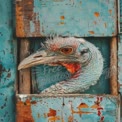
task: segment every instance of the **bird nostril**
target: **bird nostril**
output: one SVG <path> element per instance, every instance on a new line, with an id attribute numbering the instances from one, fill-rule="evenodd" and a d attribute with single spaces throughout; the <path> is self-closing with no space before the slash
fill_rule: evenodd
<path id="1" fill-rule="evenodd" d="M 36 55 L 38 56 L 34 56 L 34 58 L 39 58 L 43 56 L 41 55 Z"/>

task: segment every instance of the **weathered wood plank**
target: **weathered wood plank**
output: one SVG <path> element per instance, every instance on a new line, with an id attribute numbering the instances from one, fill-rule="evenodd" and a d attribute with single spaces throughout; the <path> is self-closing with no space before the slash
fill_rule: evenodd
<path id="1" fill-rule="evenodd" d="M 122 36 L 119 36 L 118 49 L 118 77 L 119 87 L 119 91 L 122 95 Z"/>
<path id="2" fill-rule="evenodd" d="M 116 0 L 91 0 L 87 0 L 87 2 L 82 0 L 75 1 L 73 0 L 50 0 L 52 1 L 46 0 L 16 0 L 16 32 L 18 37 L 33 37 L 48 36 L 56 34 L 64 36 L 75 36 L 79 37 L 96 36 L 112 36 L 117 34 L 117 23 Z"/>
<path id="3" fill-rule="evenodd" d="M 79 95 L 74 95 L 69 94 L 71 95 L 60 95 L 54 96 L 50 95 L 46 96 L 44 95 L 17 95 L 17 101 L 16 105 L 17 111 L 17 122 L 24 122 L 25 120 L 31 122 L 50 122 L 54 121 L 69 122 L 76 122 L 74 121 L 81 122 L 120 122 L 119 117 L 118 119 L 119 113 L 119 108 L 120 102 L 118 97 L 116 97 L 109 95 L 100 96 L 92 95 L 83 95 L 85 94 Z M 26 116 L 25 114 L 26 111 Z"/>
<path id="4" fill-rule="evenodd" d="M 15 90 L 14 85 L 15 87 L 16 73 L 16 53 L 17 47 L 16 43 L 17 41 L 13 39 L 13 22 L 15 19 L 13 13 L 14 6 L 13 5 L 13 0 L 0 0 L 0 17 L 1 15 L 0 22 L 0 66 L 1 64 L 0 69 L 0 122 L 15 122 L 15 109 L 14 96 Z"/>
<path id="5" fill-rule="evenodd" d="M 117 69 L 117 37 L 112 37 L 111 42 L 111 47 L 110 45 L 111 53 L 111 57 L 110 72 L 110 82 L 111 94 L 114 95 L 118 95 L 118 83 L 117 74 L 118 76 Z"/>
<path id="6" fill-rule="evenodd" d="M 31 76 L 30 69 L 25 69 L 19 72 L 19 93 L 24 94 L 30 94 L 31 92 Z M 30 45 L 29 41 L 26 39 L 22 39 L 20 43 L 20 61 L 21 61 L 29 55 L 29 51 Z"/>

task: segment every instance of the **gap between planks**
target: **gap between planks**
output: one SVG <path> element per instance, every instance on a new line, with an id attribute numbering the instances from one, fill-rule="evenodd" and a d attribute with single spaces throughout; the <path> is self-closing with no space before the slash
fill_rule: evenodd
<path id="1" fill-rule="evenodd" d="M 31 94 L 31 72 L 29 68 L 28 69 L 24 69 L 21 71 L 20 69 L 19 74 L 19 94 Z M 30 50 L 29 52 L 30 48 L 30 44 L 29 40 L 25 39 L 22 39 L 20 42 L 20 49 L 19 47 L 20 53 L 20 62 L 30 54 Z"/>

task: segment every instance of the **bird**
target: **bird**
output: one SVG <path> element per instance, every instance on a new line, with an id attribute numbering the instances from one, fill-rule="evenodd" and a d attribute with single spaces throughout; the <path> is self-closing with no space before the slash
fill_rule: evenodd
<path id="1" fill-rule="evenodd" d="M 104 60 L 101 53 L 97 47 L 83 38 L 69 37 L 55 37 L 51 38 L 48 38 L 43 44 L 42 48 L 37 51 L 26 58 L 21 62 L 20 63 L 17 70 L 21 70 L 26 68 L 35 67 L 41 68 L 46 66 L 51 68 L 56 67 L 62 67 L 65 69 L 64 74 L 68 74 L 64 79 L 60 81 L 61 80 L 51 83 L 49 83 L 45 88 L 40 90 L 41 95 L 42 94 L 66 94 L 79 93 L 89 89 L 90 86 L 95 85 L 98 81 L 102 73 L 103 69 Z M 53 75 L 53 73 L 51 74 L 52 80 L 56 74 L 56 71 Z M 48 83 L 48 81 L 45 81 L 45 84 Z M 48 72 L 47 75 L 48 77 Z"/>

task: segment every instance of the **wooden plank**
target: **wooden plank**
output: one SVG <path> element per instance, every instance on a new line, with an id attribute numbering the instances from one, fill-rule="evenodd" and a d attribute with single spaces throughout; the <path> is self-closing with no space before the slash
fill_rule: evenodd
<path id="1" fill-rule="evenodd" d="M 122 36 L 120 34 L 119 38 L 118 47 L 118 76 L 119 88 L 119 92 L 122 93 Z"/>
<path id="2" fill-rule="evenodd" d="M 14 10 L 13 1 L 14 0 L 3 0 L 5 1 L 0 1 L 0 37 L 0 122 L 15 122 L 15 102 L 14 104 L 15 99 L 14 99 L 15 94 L 15 90 L 14 85 L 15 87 L 16 73 L 16 53 L 17 47 L 16 42 L 18 41 L 14 40 L 13 34 L 14 36 L 14 29 L 13 25 L 15 18 L 13 12 L 14 14 L 13 8 Z"/>
<path id="3" fill-rule="evenodd" d="M 94 95 L 83 95 L 85 94 L 80 95 L 76 94 L 71 95 L 67 94 L 68 95 L 49 95 L 51 96 L 47 95 L 17 95 L 17 101 L 16 105 L 17 111 L 17 122 L 24 122 L 25 120 L 31 122 L 51 122 L 55 121 L 68 122 L 76 122 L 74 121 L 81 122 L 120 122 L 119 114 L 119 106 L 120 104 L 119 97 L 115 96 L 107 95 L 102 95 L 98 96 Z M 26 116 L 25 114 L 26 112 Z"/>
<path id="4" fill-rule="evenodd" d="M 18 37 L 37 37 L 54 35 L 55 34 L 65 36 L 78 36 L 76 37 L 98 36 L 102 37 L 103 36 L 115 36 L 117 33 L 117 25 L 116 23 L 117 19 L 116 4 L 116 0 L 112 0 L 108 1 L 104 0 L 87 0 L 87 2 L 82 0 L 75 1 L 69 0 L 50 0 L 52 1 L 46 0 L 16 0 L 16 32 Z"/>
<path id="5" fill-rule="evenodd" d="M 111 94 L 114 95 L 118 95 L 118 84 L 117 80 L 118 82 L 117 75 L 118 77 L 117 68 L 117 37 L 112 37 L 110 46 L 111 52 L 111 57 L 110 72 L 110 80 Z"/>
<path id="6" fill-rule="evenodd" d="M 25 69 L 19 72 L 19 93 L 24 94 L 30 94 L 31 92 L 31 76 L 30 69 Z M 20 61 L 21 61 L 29 55 L 29 51 L 30 45 L 29 41 L 26 39 L 22 39 L 20 43 Z"/>

